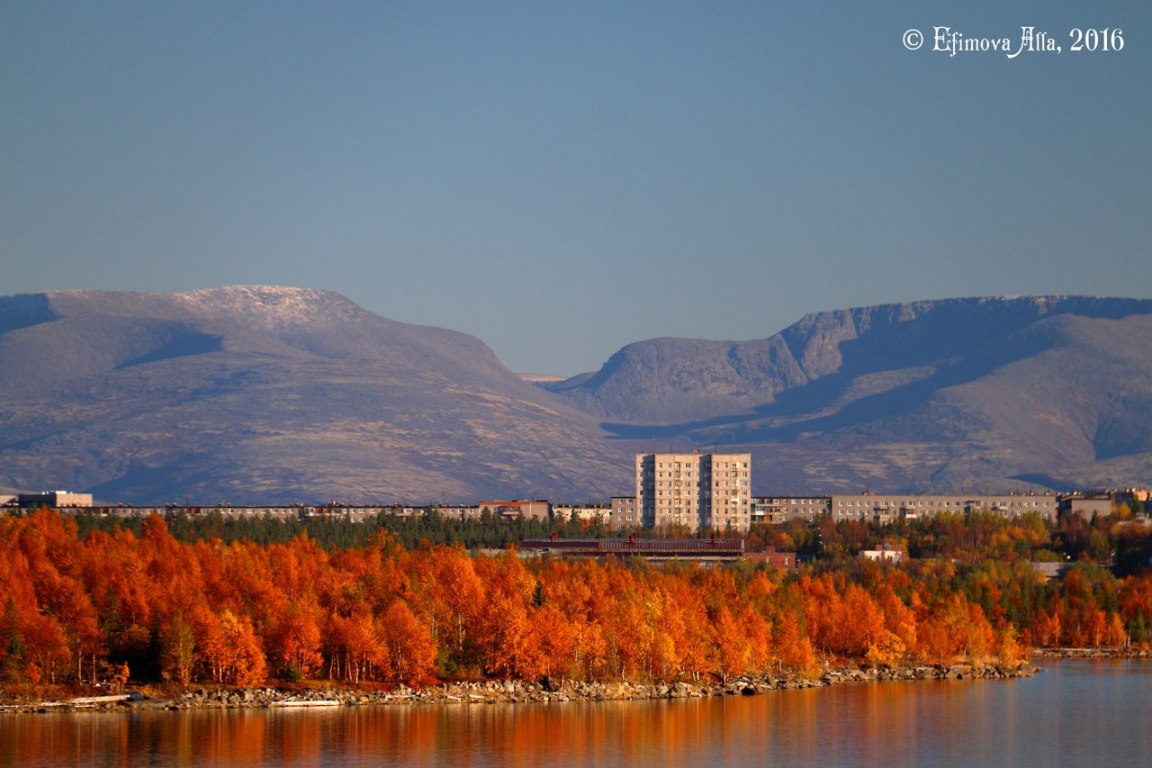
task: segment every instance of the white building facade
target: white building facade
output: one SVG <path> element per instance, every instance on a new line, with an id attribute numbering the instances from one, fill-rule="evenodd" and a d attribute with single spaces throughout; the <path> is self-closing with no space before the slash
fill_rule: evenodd
<path id="1" fill-rule="evenodd" d="M 637 454 L 635 463 L 637 508 L 642 525 L 647 527 L 681 525 L 693 530 L 708 526 L 717 530 L 730 529 L 747 532 L 751 524 L 751 454 L 703 454 L 692 453 Z"/>

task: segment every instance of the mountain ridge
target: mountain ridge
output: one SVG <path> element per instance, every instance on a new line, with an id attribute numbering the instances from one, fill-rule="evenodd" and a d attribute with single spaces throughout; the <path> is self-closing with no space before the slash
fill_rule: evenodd
<path id="1" fill-rule="evenodd" d="M 748 342 L 706 342 L 659 339 L 629 345 L 596 373 L 559 384 L 553 389 L 601 418 L 604 427 L 630 446 L 742 445 L 771 467 L 776 482 L 793 488 L 846 490 L 880 486 L 894 490 L 959 490 L 979 483 L 1000 490 L 1024 489 L 1040 475 L 1061 482 L 1104 484 L 1117 481 L 1146 484 L 1152 479 L 1152 366 L 1138 351 L 1152 348 L 1152 300 L 1082 297 L 961 298 L 814 313 L 770 338 Z M 732 361 L 736 359 L 770 361 L 748 374 Z M 676 368 L 671 390 L 659 370 Z M 657 382 L 662 391 L 635 382 Z M 798 466 L 797 456 L 804 456 L 810 467 Z"/>
<path id="2" fill-rule="evenodd" d="M 610 492 L 603 479 L 620 465 L 616 451 L 601 443 L 595 422 L 508 371 L 482 341 L 456 331 L 401 323 L 375 315 L 334 293 L 297 289 L 239 287 L 177 294 L 78 291 L 0 299 L 0 317 L 16 304 L 19 320 L 0 326 L 0 358 L 11 362 L 0 373 L 0 483 L 18 488 L 67 487 L 91 490 L 107 499 L 162 503 L 192 496 L 243 501 L 377 501 L 513 495 L 522 489 L 547 488 L 570 494 Z M 533 459 L 554 451 L 576 458 L 579 464 L 565 475 Z"/>
<path id="3" fill-rule="evenodd" d="M 741 404 L 753 406 L 771 402 L 778 393 L 814 382 L 840 371 L 842 360 L 841 344 L 858 342 L 877 326 L 895 328 L 898 323 L 908 323 L 932 312 L 962 312 L 980 306 L 1008 307 L 1009 313 L 999 313 L 974 339 L 967 333 L 961 339 L 970 344 L 1007 329 L 1018 329 L 1022 320 L 1076 309 L 1125 314 L 1152 314 L 1152 300 L 1065 296 L 1041 296 L 1033 297 L 979 297 L 886 304 L 811 313 L 771 337 L 746 341 L 725 341 L 663 337 L 635 342 L 619 350 L 598 370 L 545 386 L 579 401 L 583 407 L 606 416 L 623 415 L 633 421 L 663 422 L 672 412 L 691 415 L 700 410 L 714 412 L 724 404 L 724 394 L 732 398 L 729 408 Z M 661 356 L 678 364 L 677 374 L 686 392 L 701 398 L 700 379 L 718 384 L 717 402 L 697 405 L 676 398 L 670 407 L 664 406 L 670 394 L 664 377 L 652 375 L 651 368 L 658 367 Z M 653 407 L 645 407 L 643 379 L 655 380 L 659 386 Z M 902 347 L 923 351 L 926 342 L 947 343 L 948 339 L 928 338 L 913 346 L 907 338 L 896 340 Z M 926 364 L 926 360 L 907 359 L 901 367 L 912 368 Z M 736 376 L 723 376 L 722 360 Z M 617 380 L 622 380 L 620 397 L 612 390 Z M 707 366 L 697 359 L 704 354 L 712 356 Z M 649 368 L 638 373 L 628 370 L 629 366 Z M 1005 326 L 1004 319 L 1015 319 L 1015 323 Z"/>
<path id="4" fill-rule="evenodd" d="M 1051 296 L 929 300 L 811 313 L 770 337 L 745 341 L 661 338 L 636 341 L 613 354 L 599 370 L 557 382 L 530 381 L 508 370 L 480 339 L 453 330 L 407 324 L 379 316 L 330 291 L 269 286 L 235 286 L 170 294 L 65 290 L 0 298 L 0 487 L 85 489 L 108 501 L 359 502 L 475 501 L 493 497 L 601 498 L 630 492 L 632 452 L 713 447 L 754 454 L 754 492 L 906 491 L 1011 490 L 1069 485 L 1152 484 L 1152 300 Z"/>

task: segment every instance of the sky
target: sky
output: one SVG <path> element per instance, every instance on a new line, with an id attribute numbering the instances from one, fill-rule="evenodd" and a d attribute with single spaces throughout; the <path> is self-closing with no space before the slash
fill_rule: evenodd
<path id="1" fill-rule="evenodd" d="M 746 340 L 771 336 L 811 311 L 960 296 L 1052 294 L 1152 297 L 1152 4 L 1137 2 L 910 2 L 527 2 L 57 2 L 4 0 L 0 19 L 0 295 L 63 289 L 179 291 L 242 283 L 330 289 L 387 318 L 460 330 L 482 338 L 511 370 L 569 376 L 596 368 L 626 343 L 661 336 Z M 1015 51 L 1026 25 L 1063 48 L 1055 52 L 936 51 L 936 26 L 975 40 L 1008 38 Z M 1072 51 L 1075 29 L 1120 30 L 1081 38 L 1086 50 Z M 922 32 L 924 47 L 909 51 L 907 30 Z"/>

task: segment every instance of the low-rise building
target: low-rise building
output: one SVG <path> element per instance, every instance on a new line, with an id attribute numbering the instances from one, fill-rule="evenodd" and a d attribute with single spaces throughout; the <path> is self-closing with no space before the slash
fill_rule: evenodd
<path id="1" fill-rule="evenodd" d="M 481 508 L 477 505 L 470 506 L 462 505 L 439 505 L 432 508 L 434 512 L 447 519 L 464 521 L 471 520 L 478 520 L 481 515 Z"/>
<path id="2" fill-rule="evenodd" d="M 1078 516 L 1089 521 L 1094 517 L 1105 517 L 1112 514 L 1114 510 L 1112 494 L 1100 494 L 1084 495 L 1074 494 L 1061 497 L 1059 505 L 1060 514 Z"/>
<path id="3" fill-rule="evenodd" d="M 745 557 L 750 561 L 756 563 L 767 563 L 779 568 L 787 570 L 795 570 L 797 566 L 797 557 L 795 552 L 779 552 L 773 547 L 768 547 L 765 551 L 747 553 Z"/>
<path id="4" fill-rule="evenodd" d="M 796 519 L 810 520 L 822 514 L 828 514 L 830 510 L 830 498 L 817 496 L 776 496 L 772 497 L 752 497 L 752 522 L 768 524 L 781 523 Z"/>
<path id="5" fill-rule="evenodd" d="M 896 564 L 901 563 L 904 559 L 904 551 L 900 548 L 885 544 L 878 549 L 874 550 L 863 550 L 859 553 L 861 558 L 881 562 L 888 562 Z"/>
<path id="6" fill-rule="evenodd" d="M 614 496 L 611 500 L 611 511 L 610 524 L 617 529 L 627 529 L 638 528 L 642 525 L 637 505 L 637 498 L 633 496 Z"/>
<path id="7" fill-rule="evenodd" d="M 31 509 L 43 507 L 56 508 L 54 509 L 80 507 L 87 508 L 93 506 L 93 499 L 92 494 L 84 493 L 72 493 L 65 490 L 34 493 L 24 493 L 18 494 L 17 500 L 19 507 Z"/>
<path id="8" fill-rule="evenodd" d="M 1046 582 L 1062 577 L 1067 570 L 1068 564 L 1064 562 L 1042 562 L 1034 561 L 1030 563 L 1034 572 Z"/>
<path id="9" fill-rule="evenodd" d="M 881 523 L 894 521 L 902 518 L 913 519 L 947 513 L 965 514 L 985 510 L 1011 516 L 1035 513 L 1047 518 L 1054 518 L 1057 512 L 1057 498 L 1050 494 L 1009 494 L 1005 495 L 975 494 L 952 495 L 884 494 L 863 493 L 859 494 L 833 494 L 829 499 L 830 514 L 836 519 L 855 520 Z"/>
<path id="10" fill-rule="evenodd" d="M 593 521 L 598 520 L 606 524 L 610 522 L 612 506 L 604 504 L 587 504 L 583 505 L 552 505 L 552 519 L 560 521 Z"/>
<path id="11" fill-rule="evenodd" d="M 551 504 L 545 500 L 530 501 L 526 500 L 509 501 L 503 500 L 481 502 L 479 506 L 482 514 L 485 509 L 495 515 L 507 518 L 538 519 L 548 520 L 551 515 Z"/>

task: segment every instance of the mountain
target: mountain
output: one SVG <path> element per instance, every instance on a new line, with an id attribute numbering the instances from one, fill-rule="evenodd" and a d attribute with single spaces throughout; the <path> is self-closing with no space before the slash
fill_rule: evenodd
<path id="1" fill-rule="evenodd" d="M 598 418 L 621 445 L 633 450 L 725 446 L 753 452 L 757 492 L 859 491 L 864 488 L 953 492 L 1152 483 L 1152 301 L 1071 297 L 946 299 L 812 314 L 773 337 L 754 341 L 728 342 L 662 338 L 634 343 L 615 353 L 599 371 L 546 386 Z"/>
<path id="2" fill-rule="evenodd" d="M 89 490 L 101 501 L 138 503 L 457 502 L 525 496 L 576 501 L 630 492 L 633 451 L 723 448 L 753 453 L 755 494 L 879 491 L 1000 492 L 1016 489 L 1152 485 L 1152 301 L 1071 297 L 982 298 L 917 302 L 816 313 L 769 338 L 738 342 L 662 338 L 636 342 L 615 353 L 599 371 L 559 382 L 509 372 L 482 342 L 463 333 L 390 321 L 330 292 L 291 288 L 234 287 L 171 294 L 71 291 L 0 297 L 0 488 Z"/>
<path id="3" fill-rule="evenodd" d="M 483 342 L 459 332 L 394 322 L 369 312 L 335 293 L 276 287 L 233 287 L 173 294 L 68 291 L 0 298 L 0 486 L 32 490 L 51 488 L 91 491 L 98 499 L 139 503 L 193 502 L 276 503 L 329 501 L 362 502 L 476 500 L 493 496 L 553 495 L 579 499 L 613 493 L 626 481 L 626 463 L 592 420 L 573 406 L 510 373 Z"/>

